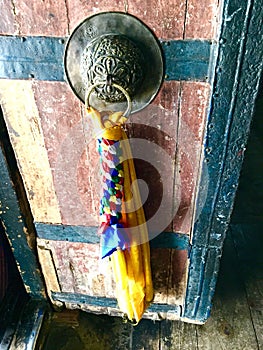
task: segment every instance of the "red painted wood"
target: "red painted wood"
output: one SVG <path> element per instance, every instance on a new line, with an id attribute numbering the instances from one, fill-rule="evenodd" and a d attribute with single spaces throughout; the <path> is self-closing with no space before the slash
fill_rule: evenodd
<path id="1" fill-rule="evenodd" d="M 185 30 L 184 39 L 209 39 L 216 38 L 218 26 L 219 6 L 219 0 L 205 0 L 201 2 L 197 0 L 187 0 L 187 8 L 185 26 Z"/>
<path id="2" fill-rule="evenodd" d="M 113 1 L 109 0 L 105 0 L 93 2 L 81 0 L 74 0 L 69 3 L 70 30 L 72 31 L 76 25 L 86 17 L 96 13 L 107 11 L 120 11 L 125 12 L 126 8 L 130 14 L 134 15 L 140 19 L 152 29 L 158 37 L 161 37 L 166 39 L 171 38 L 182 38 L 183 34 L 183 28 L 185 8 L 185 3 L 178 0 L 174 1 L 174 0 L 165 1 L 161 0 L 147 0 L 141 1 L 137 0 L 129 1 L 123 1 L 117 0 Z"/>
<path id="3" fill-rule="evenodd" d="M 0 34 L 18 34 L 26 36 L 34 35 L 53 36 L 65 36 L 72 32 L 75 27 L 87 17 L 96 13 L 108 11 L 126 11 L 142 20 L 145 24 L 149 26 L 156 36 L 163 39 L 182 39 L 197 38 L 211 39 L 215 37 L 217 23 L 218 1 L 214 0 L 206 0 L 201 4 L 196 0 L 185 1 L 175 0 L 146 0 L 142 1 L 136 0 L 125 1 L 119 0 L 104 0 L 100 1 L 72 0 L 68 2 L 64 0 L 52 1 L 53 0 L 39 1 L 14 0 L 14 1 L 3 0 L 1 11 Z"/>
<path id="4" fill-rule="evenodd" d="M 12 1 L 8 0 L 2 0 L 1 3 L 1 12 L 0 29 L 0 33 L 3 34 L 16 34 L 18 33 L 18 29 L 17 24 L 15 20 L 15 12 L 12 3 Z"/>
<path id="5" fill-rule="evenodd" d="M 55 190 L 59 203 L 63 223 L 73 225 L 86 225 L 90 226 L 97 225 L 98 207 L 94 204 L 98 202 L 99 191 L 97 186 L 98 170 L 98 157 L 96 153 L 96 148 L 89 128 L 85 127 L 87 120 L 82 118 L 81 104 L 74 95 L 66 83 L 50 82 L 39 82 L 35 81 L 33 87 L 36 101 L 39 111 L 46 147 L 53 176 Z M 87 151 L 89 155 L 87 158 Z"/>
<path id="6" fill-rule="evenodd" d="M 160 206 L 165 199 L 166 212 L 162 212 L 161 219 L 167 224 L 162 230 L 189 233 L 191 229 L 192 212 L 200 155 L 203 130 L 206 114 L 206 108 L 209 89 L 208 84 L 196 82 L 165 82 L 155 101 L 144 110 L 131 116 L 128 131 L 131 139 L 137 174 L 138 179 L 142 179 L 147 183 L 149 194 L 144 206 L 147 220 L 157 215 Z M 86 119 L 80 103 L 71 92 L 66 83 L 46 82 L 34 82 L 33 86 L 40 117 L 50 164 L 53 175 L 55 188 L 64 224 L 98 226 L 99 199 L 100 193 L 99 159 L 96 149 L 96 143 L 92 134 L 92 124 Z M 178 113 L 180 113 L 180 120 L 178 123 Z M 174 216 L 173 225 L 171 222 Z"/>
<path id="7" fill-rule="evenodd" d="M 210 91 L 209 84 L 198 82 L 182 82 L 181 86 L 180 121 L 178 129 L 178 144 L 177 165 L 175 178 L 178 185 L 178 192 L 175 193 L 175 201 L 179 207 L 173 223 L 173 229 L 175 232 L 190 233 L 192 225 L 194 198 L 197 183 L 201 152 L 203 132 L 206 119 L 209 91 Z"/>
<path id="8" fill-rule="evenodd" d="M 54 1 L 50 0 L 40 1 L 14 0 L 9 2 L 13 4 L 13 8 L 15 15 L 16 22 L 18 23 L 18 30 L 19 34 L 27 36 L 32 35 L 57 36 L 64 36 L 68 34 L 68 22 L 66 4 L 65 0 L 60 0 Z"/>
<path id="9" fill-rule="evenodd" d="M 140 145 L 135 141 L 134 154 L 137 152 L 143 156 L 140 161 L 136 159 L 135 164 L 138 178 L 145 180 L 149 187 L 149 196 L 147 201 L 144 206 L 145 210 L 146 218 L 149 219 L 155 215 L 158 215 L 157 211 L 160 205 L 164 204 L 167 209 L 158 219 L 167 224 L 163 226 L 163 230 L 172 231 L 171 223 L 174 198 L 174 177 L 175 157 L 177 145 L 178 111 L 178 101 L 180 84 L 174 81 L 164 83 L 157 97 L 152 104 L 140 112 L 130 117 L 133 124 L 131 137 L 145 141 Z M 139 147 L 141 147 L 141 152 L 136 150 Z"/>

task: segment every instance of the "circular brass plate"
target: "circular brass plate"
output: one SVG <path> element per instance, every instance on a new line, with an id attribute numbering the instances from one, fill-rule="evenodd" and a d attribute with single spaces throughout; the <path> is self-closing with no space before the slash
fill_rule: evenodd
<path id="1" fill-rule="evenodd" d="M 72 89 L 79 99 L 84 103 L 85 101 L 85 94 L 88 88 L 85 84 L 81 72 L 81 59 L 83 52 L 89 43 L 96 38 L 108 34 L 118 34 L 126 36 L 129 39 L 140 49 L 144 57 L 145 65 L 143 68 L 144 74 L 144 78 L 142 83 L 132 98 L 132 108 L 131 113 L 137 112 L 147 106 L 154 98 L 158 92 L 163 79 L 163 63 L 162 52 L 158 41 L 149 28 L 145 26 L 142 22 L 133 16 L 125 13 L 117 12 L 106 12 L 97 14 L 87 18 L 78 26 L 75 29 L 69 38 L 66 46 L 64 60 L 65 71 L 67 79 Z M 95 93 L 90 96 L 90 104 L 99 110 L 121 111 L 126 109 L 126 102 L 120 102 L 110 103 L 98 99 Z"/>

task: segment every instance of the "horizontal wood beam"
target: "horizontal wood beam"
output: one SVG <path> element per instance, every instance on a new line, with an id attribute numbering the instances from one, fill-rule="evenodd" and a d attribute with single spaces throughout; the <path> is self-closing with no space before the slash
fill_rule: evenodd
<path id="1" fill-rule="evenodd" d="M 38 238 L 49 240 L 62 241 L 97 244 L 99 244 L 100 238 L 97 233 L 98 229 L 97 227 L 62 225 L 39 223 L 35 223 L 36 230 Z M 164 232 L 159 235 L 150 241 L 152 248 L 172 248 L 180 250 L 189 250 L 189 237 L 188 235 L 171 232 Z"/>

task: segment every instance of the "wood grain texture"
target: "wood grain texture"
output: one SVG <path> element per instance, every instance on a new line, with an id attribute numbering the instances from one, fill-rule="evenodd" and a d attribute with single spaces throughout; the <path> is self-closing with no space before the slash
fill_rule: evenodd
<path id="1" fill-rule="evenodd" d="M 33 88 L 38 108 L 47 151 L 54 182 L 54 186 L 57 196 L 62 217 L 62 224 L 79 225 L 98 226 L 98 212 L 100 188 L 99 163 L 99 158 L 96 149 L 96 142 L 92 134 L 91 122 L 85 116 L 82 112 L 80 103 L 71 91 L 66 83 L 38 82 L 34 82 Z"/>
<path id="2" fill-rule="evenodd" d="M 244 275 L 240 273 L 240 264 L 237 258 L 233 243 L 230 238 L 225 240 L 224 253 L 221 263 L 221 268 L 224 272 L 224 275 L 221 275 L 218 281 L 217 290 L 213 303 L 213 310 L 210 318 L 204 326 L 197 326 L 198 340 L 198 345 L 200 348 L 219 349 L 238 349 L 236 350 L 247 349 L 252 350 L 259 349 L 252 322 L 246 294 L 242 280 Z"/>
<path id="3" fill-rule="evenodd" d="M 242 274 L 245 287 L 247 300 L 253 325 L 255 332 L 259 349 L 263 349 L 263 302 L 263 267 L 262 248 L 263 244 L 262 225 L 257 219 L 257 223 L 249 224 L 236 224 L 231 225 L 229 235 L 233 240 Z M 254 202 L 254 207 L 256 207 Z"/>
<path id="4" fill-rule="evenodd" d="M 68 22 L 66 5 L 64 0 L 60 0 L 55 2 L 51 0 L 43 1 L 33 1 L 29 2 L 25 0 L 12 0 L 12 5 L 16 20 L 18 29 L 16 33 L 8 31 L 12 34 L 26 35 L 60 36 L 64 36 L 68 34 Z"/>
<path id="5" fill-rule="evenodd" d="M 91 296 L 114 297 L 114 291 L 115 289 L 110 266 L 107 260 L 103 262 L 99 260 L 100 253 L 100 249 L 99 245 L 63 242 L 50 241 L 49 246 L 52 253 L 58 276 L 62 292 L 72 292 Z"/>
<path id="6" fill-rule="evenodd" d="M 68 8 L 71 32 L 75 26 L 86 17 L 98 12 L 107 11 L 127 11 L 140 19 L 153 30 L 157 37 L 164 39 L 183 39 L 185 35 L 184 32 L 186 29 L 186 38 L 204 38 L 213 39 L 215 35 L 215 28 L 217 27 L 216 16 L 218 12 L 218 4 L 216 0 L 208 0 L 203 5 L 193 0 L 188 7 L 186 1 L 182 1 L 144 0 L 145 1 L 132 0 L 125 2 L 121 2 L 117 0 L 114 2 L 107 0 L 93 3 L 92 5 L 82 0 L 70 1 Z M 204 19 L 204 13 L 206 14 Z"/>
<path id="7" fill-rule="evenodd" d="M 12 1 L 6 0 L 1 0 L 0 4 L 1 8 L 1 14 L 0 29 L 0 33 L 3 34 L 11 34 L 9 33 L 15 34 L 19 31 L 18 30 L 17 24 L 15 18 L 15 13 Z"/>
<path id="8" fill-rule="evenodd" d="M 200 160 L 202 149 L 202 142 L 204 130 L 208 112 L 207 108 L 209 102 L 210 86 L 208 83 L 190 82 L 181 82 L 180 99 L 180 116 L 178 128 L 178 149 L 175 173 L 175 179 L 178 179 L 178 190 L 175 194 L 175 200 L 178 204 L 178 210 L 173 222 L 173 231 L 178 232 L 190 233 L 192 226 L 193 213 L 194 207 L 195 193 L 197 184 Z"/>
<path id="9" fill-rule="evenodd" d="M 3 0 L 2 10 L 4 21 L 1 21 L 0 28 L 1 34 L 37 35 L 50 36 L 64 36 L 73 31 L 76 26 L 87 17 L 100 12 L 111 11 L 117 11 L 128 12 L 140 19 L 153 30 L 157 37 L 164 39 L 203 38 L 208 39 L 214 39 L 217 26 L 218 1 L 214 0 L 207 0 L 201 4 L 194 0 L 188 1 L 171 0 L 167 1 L 159 0 L 146 0 L 142 1 L 134 0 L 130 0 L 122 1 L 118 0 L 112 1 L 106 0 L 93 2 L 81 0 L 73 0 L 66 2 L 62 0 L 55 2 L 50 1 L 32 2 L 17 0 L 10 2 Z"/>
<path id="10" fill-rule="evenodd" d="M 37 239 L 37 246 L 38 258 L 41 265 L 41 270 L 45 280 L 46 289 L 48 296 L 51 300 L 52 304 L 58 307 L 62 307 L 64 305 L 60 302 L 56 301 L 52 299 L 51 291 L 56 292 L 60 292 L 60 285 L 57 276 L 56 268 L 55 267 L 51 250 L 49 248 L 48 243 L 44 240 Z"/>
<path id="11" fill-rule="evenodd" d="M 16 154 L 32 208 L 35 221 L 76 225 L 97 226 L 100 190 L 99 161 L 90 121 L 85 116 L 80 104 L 65 82 L 10 82 L 6 84 L 2 81 L 4 88 L 2 94 L 6 100 L 5 108 L 10 109 L 6 117 Z M 159 231 L 175 231 L 189 234 L 191 225 L 192 209 L 197 178 L 202 136 L 205 119 L 209 88 L 208 83 L 188 82 L 182 83 L 170 81 L 165 82 L 155 101 L 141 112 L 130 117 L 129 134 L 138 178 L 143 180 L 147 183 L 149 195 L 145 200 L 144 208 L 150 226 L 149 231 L 154 233 L 154 228 L 159 227 Z M 21 97 L 24 110 L 11 104 L 11 88 Z M 13 132 L 21 129 L 25 136 L 23 139 Z M 17 112 L 21 118 L 15 118 Z M 181 117 L 178 124 L 178 113 Z M 33 177 L 33 173 L 38 175 Z"/>
<path id="12" fill-rule="evenodd" d="M 184 39 L 198 38 L 203 39 L 214 39 L 218 36 L 221 19 L 220 16 L 220 1 L 216 0 L 205 0 L 201 3 L 197 0 L 188 0 L 185 20 L 185 24 Z"/>
<path id="13" fill-rule="evenodd" d="M 50 284 L 54 274 L 49 275 L 49 271 L 44 267 L 50 265 L 50 256 L 52 256 L 53 262 L 57 272 L 58 282 L 62 292 L 71 293 L 108 298 L 115 298 L 115 283 L 113 279 L 111 268 L 108 260 L 100 260 L 100 249 L 99 245 L 58 241 L 49 241 L 38 238 L 39 253 L 41 253 L 41 263 L 44 268 L 44 275 L 47 282 L 47 286 L 50 286 L 49 291 L 57 291 Z M 166 249 L 152 249 L 151 261 L 155 295 L 154 302 L 158 303 L 179 305 L 182 302 L 185 290 L 185 285 L 186 281 L 184 277 L 186 273 L 187 265 L 187 253 L 183 250 L 174 251 L 172 260 Z M 49 252 L 49 256 L 44 257 L 43 248 Z M 47 258 L 49 261 L 43 261 Z M 172 268 L 169 265 L 174 264 Z"/>
<path id="14" fill-rule="evenodd" d="M 32 83 L 29 81 L 14 81 L 0 80 L 1 94 L 1 103 L 10 138 L 17 160 L 33 215 L 35 220 L 47 222 L 61 222 L 60 214 L 57 200 L 55 192 L 47 153 L 45 148 L 44 139 L 32 88 Z"/>
<path id="15" fill-rule="evenodd" d="M 169 188 L 165 195 L 166 201 L 166 215 L 173 218 L 173 225 L 168 226 L 166 230 L 170 229 L 175 232 L 190 233 L 192 222 L 194 199 L 199 167 L 204 126 L 206 121 L 208 101 L 210 92 L 210 85 L 207 83 L 191 82 L 165 82 L 158 96 L 153 104 L 131 118 L 132 123 L 137 123 L 133 127 L 132 137 L 144 138 L 149 141 L 157 143 L 160 149 L 164 149 L 168 156 L 169 161 L 168 163 L 161 151 L 157 155 L 160 159 L 156 158 L 156 155 L 151 155 L 151 164 L 158 169 L 159 163 L 165 163 L 166 172 L 159 174 L 162 186 L 157 186 L 159 182 L 153 175 L 153 171 L 146 171 L 148 169 L 144 163 L 136 161 L 138 177 L 142 176 L 152 190 L 155 201 L 151 200 L 150 205 L 151 210 L 161 203 L 161 199 L 165 187 Z M 150 217 L 150 212 L 146 201 L 145 208 L 146 216 Z"/>

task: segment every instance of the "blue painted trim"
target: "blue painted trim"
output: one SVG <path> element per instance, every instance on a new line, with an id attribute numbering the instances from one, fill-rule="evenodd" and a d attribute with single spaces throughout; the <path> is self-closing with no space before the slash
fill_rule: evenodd
<path id="1" fill-rule="evenodd" d="M 30 79 L 34 78 L 38 80 L 60 81 L 64 81 L 64 74 L 63 61 L 65 38 L 41 37 L 30 37 L 8 36 L 0 36 L 0 78 L 15 79 Z"/>
<path id="2" fill-rule="evenodd" d="M 59 301 L 64 303 L 79 304 L 108 308 L 119 309 L 116 299 L 110 298 L 92 296 L 81 294 L 76 293 L 56 292 L 52 292 L 51 295 L 53 300 Z M 181 309 L 178 305 L 158 304 L 152 303 L 147 310 L 150 312 L 157 313 L 162 312 L 167 313 L 165 312 L 170 312 L 179 316 L 180 316 Z"/>
<path id="3" fill-rule="evenodd" d="M 100 241 L 99 237 L 97 233 L 98 229 L 97 227 L 79 226 L 64 225 L 50 224 L 35 222 L 35 226 L 38 238 L 49 240 L 64 241 L 75 242 L 95 244 L 98 244 Z"/>
<path id="4" fill-rule="evenodd" d="M 65 81 L 64 73 L 63 60 L 66 38 L 50 37 L 38 37 L 0 36 L 0 78 L 15 79 L 30 79 L 34 78 L 38 80 L 61 81 Z M 163 41 L 162 44 L 164 54 L 165 66 L 165 75 L 168 80 L 187 80 L 208 81 L 209 64 L 212 46 L 210 41 L 204 40 L 179 40 L 177 41 Z"/>
<path id="5" fill-rule="evenodd" d="M 203 208 L 201 214 L 196 218 L 193 233 L 193 245 L 190 256 L 190 265 L 187 290 L 184 308 L 184 317 L 192 320 L 204 322 L 209 316 L 222 249 L 233 206 L 250 125 L 263 67 L 263 29 L 260 22 L 263 16 L 262 0 L 258 0 L 243 2 L 236 0 L 226 0 L 224 4 L 222 25 L 219 48 L 216 66 L 211 107 L 206 128 L 203 169 L 201 176 L 196 207 Z"/>
<path id="6" fill-rule="evenodd" d="M 190 248 L 189 236 L 188 235 L 172 232 L 163 232 L 155 238 L 150 241 L 150 244 L 151 248 L 165 248 L 169 249 L 170 248 L 180 250 L 189 250 Z"/>
<path id="7" fill-rule="evenodd" d="M 100 242 L 100 238 L 97 233 L 98 227 L 77 226 L 65 225 L 50 224 L 35 222 L 35 226 L 38 237 L 44 239 L 49 240 L 64 241 L 97 244 Z M 150 242 L 152 248 L 171 248 L 181 250 L 189 250 L 189 236 L 172 232 L 164 232 L 159 235 L 152 240 Z"/>
<path id="8" fill-rule="evenodd" d="M 214 44 L 210 41 L 206 40 L 176 40 L 172 41 L 163 41 L 162 46 L 164 53 L 164 60 L 165 68 L 166 80 L 184 80 L 209 81 L 209 65 L 210 59 L 213 49 Z"/>

